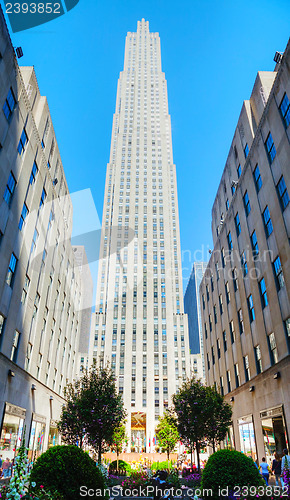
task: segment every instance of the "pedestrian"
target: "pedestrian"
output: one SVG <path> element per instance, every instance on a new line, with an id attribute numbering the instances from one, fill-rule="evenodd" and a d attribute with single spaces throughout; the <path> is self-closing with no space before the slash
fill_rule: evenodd
<path id="1" fill-rule="evenodd" d="M 272 463 L 272 473 L 275 474 L 276 481 L 276 485 L 279 486 L 279 477 L 281 482 L 281 459 L 279 456 L 277 452 L 275 452 L 274 455 L 274 459 Z"/>
<path id="2" fill-rule="evenodd" d="M 259 468 L 263 477 L 265 481 L 267 486 L 268 486 L 269 475 L 270 469 L 266 461 L 266 458 L 264 457 L 263 456 L 262 461 L 259 466 Z"/>
<path id="3" fill-rule="evenodd" d="M 281 479 L 282 488 L 284 485 L 284 478 L 283 476 L 286 468 L 289 468 L 290 470 L 290 457 L 288 454 L 288 449 L 286 448 L 284 449 L 283 450 L 283 455 L 281 463 L 281 474 L 280 481 Z"/>
<path id="4" fill-rule="evenodd" d="M 8 478 L 9 476 L 11 464 L 10 466 L 10 462 L 8 456 L 4 462 L 3 462 L 2 466 L 4 478 Z"/>
<path id="5" fill-rule="evenodd" d="M 2 455 L 0 455 L 0 469 L 2 468 L 3 458 L 2 460 Z"/>

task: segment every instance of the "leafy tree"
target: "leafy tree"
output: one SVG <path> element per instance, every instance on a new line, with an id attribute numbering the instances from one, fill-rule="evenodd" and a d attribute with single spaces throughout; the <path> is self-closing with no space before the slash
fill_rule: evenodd
<path id="1" fill-rule="evenodd" d="M 198 379 L 197 381 L 194 377 L 184 382 L 178 393 L 174 394 L 172 399 L 177 417 L 178 425 L 178 431 L 183 440 L 192 449 L 196 449 L 198 462 L 198 470 L 200 470 L 200 461 L 199 452 L 205 436 L 205 423 L 208 417 L 208 413 L 206 405 L 206 388 Z"/>
<path id="2" fill-rule="evenodd" d="M 125 422 L 121 422 L 119 426 L 115 428 L 115 429 L 112 436 L 112 440 L 110 445 L 113 450 L 116 451 L 117 457 L 117 470 L 119 470 L 119 462 L 118 458 L 120 453 L 122 452 L 123 446 L 126 442 L 127 445 L 128 440 L 126 434 L 126 429 Z"/>
<path id="3" fill-rule="evenodd" d="M 63 442 L 69 445 L 76 445 L 82 448 L 84 443 L 84 425 L 82 415 L 82 410 L 81 385 L 79 380 L 68 384 L 64 390 L 64 395 L 66 399 L 66 405 L 62 409 L 60 420 L 58 423 L 58 428 L 62 436 Z"/>
<path id="4" fill-rule="evenodd" d="M 156 435 L 159 443 L 162 449 L 166 451 L 169 462 L 170 451 L 171 452 L 173 451 L 179 439 L 179 433 L 177 427 L 177 420 L 176 416 L 173 411 L 169 409 L 169 410 L 165 411 L 163 416 L 159 417 L 159 421 L 158 425 L 156 429 Z"/>
<path id="5" fill-rule="evenodd" d="M 125 418 L 126 414 L 123 405 L 122 395 L 117 394 L 114 375 L 109 367 L 103 368 L 97 368 L 95 361 L 90 370 L 85 372 L 79 381 L 67 386 L 66 391 L 67 403 L 63 409 L 58 427 L 66 443 L 83 443 L 85 437 L 88 443 L 96 452 L 98 456 L 98 462 L 101 463 L 101 454 L 105 450 L 107 445 L 112 442 L 112 436 L 115 430 Z"/>
<path id="6" fill-rule="evenodd" d="M 206 401 L 207 408 L 208 412 L 208 417 L 205 423 L 205 434 L 215 453 L 216 445 L 226 437 L 226 434 L 231 423 L 232 415 L 232 409 L 230 405 L 225 401 L 223 396 L 218 392 L 214 386 L 210 387 L 206 387 L 207 396 Z"/>

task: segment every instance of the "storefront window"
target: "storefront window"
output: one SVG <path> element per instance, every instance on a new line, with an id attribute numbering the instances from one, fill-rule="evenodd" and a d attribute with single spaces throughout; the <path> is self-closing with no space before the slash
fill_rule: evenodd
<path id="1" fill-rule="evenodd" d="M 49 448 L 60 444 L 60 437 L 59 432 L 56 426 L 56 425 L 51 423 L 49 432 L 48 447 Z"/>
<path id="2" fill-rule="evenodd" d="M 45 431 L 45 419 L 41 417 L 33 417 L 30 434 L 29 447 L 29 460 L 33 461 L 38 458 L 43 451 Z"/>
<path id="3" fill-rule="evenodd" d="M 5 407 L 5 411 L 4 415 L 0 441 L 0 452 L 3 456 L 7 457 L 11 460 L 15 457 L 15 453 L 21 442 L 25 417 L 25 409 L 20 408 L 6 403 Z"/>
<path id="4" fill-rule="evenodd" d="M 240 437 L 240 441 L 241 451 L 246 455 L 252 457 L 254 461 L 257 459 L 256 448 L 254 429 L 252 416 L 248 416 L 240 419 L 238 421 Z"/>
<path id="5" fill-rule="evenodd" d="M 264 440 L 265 454 L 267 460 L 272 460 L 274 457 L 274 452 L 277 452 L 281 458 L 284 449 L 287 447 L 287 443 L 286 428 L 283 415 L 283 411 L 282 407 L 278 407 L 273 409 L 263 411 L 260 415 L 262 420 L 261 421 Z"/>
<path id="6" fill-rule="evenodd" d="M 233 426 L 230 426 L 226 435 L 226 437 L 224 441 L 224 448 L 231 449 L 235 449 L 235 444 L 234 435 Z"/>

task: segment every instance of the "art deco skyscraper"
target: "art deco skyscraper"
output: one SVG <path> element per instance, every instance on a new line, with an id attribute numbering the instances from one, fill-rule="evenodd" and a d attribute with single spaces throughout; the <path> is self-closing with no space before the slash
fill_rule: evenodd
<path id="1" fill-rule="evenodd" d="M 154 435 L 158 418 L 165 408 L 171 405 L 171 397 L 189 372 L 189 351 L 187 318 L 183 309 L 183 298 L 176 174 L 173 162 L 170 116 L 168 112 L 167 87 L 165 76 L 161 69 L 160 39 L 158 33 L 149 33 L 149 23 L 143 19 L 137 26 L 137 33 L 128 33 L 126 40 L 124 70 L 119 75 L 116 106 L 113 122 L 110 161 L 107 167 L 95 320 L 93 324 L 95 331 L 93 357 L 102 365 L 109 361 L 116 375 L 119 392 L 123 394 L 124 401 L 128 414 L 128 434 L 131 438 L 131 449 L 153 451 L 155 442 Z"/>

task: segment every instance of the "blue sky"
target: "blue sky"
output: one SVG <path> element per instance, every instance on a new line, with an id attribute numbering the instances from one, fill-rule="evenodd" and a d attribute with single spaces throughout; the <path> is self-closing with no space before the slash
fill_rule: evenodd
<path id="1" fill-rule="evenodd" d="M 217 1 L 213 0 L 186 0 L 182 2 L 167 0 L 114 0 L 109 2 L 96 0 L 80 0 L 79 4 L 64 16 L 45 25 L 12 35 L 13 44 L 22 46 L 25 55 L 19 62 L 23 65 L 34 65 L 41 93 L 47 96 L 70 192 L 90 189 L 100 220 L 102 213 L 106 166 L 109 159 L 112 120 L 115 104 L 118 75 L 123 66 L 126 31 L 136 31 L 137 21 L 144 17 L 150 23 L 150 31 L 158 31 L 161 37 L 162 67 L 168 83 L 169 109 L 172 121 L 173 151 L 177 172 L 182 251 L 188 251 L 182 265 L 185 269 L 191 267 L 195 250 L 198 260 L 202 259 L 201 249 L 205 247 L 204 256 L 212 245 L 211 228 L 211 209 L 228 152 L 243 100 L 249 98 L 257 70 L 274 70 L 273 56 L 276 50 L 283 51 L 289 40 L 290 1 L 248 0 Z M 85 222 L 87 231 L 96 228 L 95 216 L 91 216 L 91 220 Z M 77 233 L 83 222 L 78 216 Z M 189 272 L 184 269 L 185 283 Z"/>

